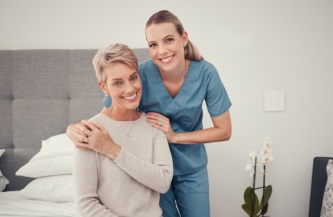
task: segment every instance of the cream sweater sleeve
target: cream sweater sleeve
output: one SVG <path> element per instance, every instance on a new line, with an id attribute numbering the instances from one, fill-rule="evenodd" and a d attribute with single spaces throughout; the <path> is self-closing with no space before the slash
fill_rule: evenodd
<path id="1" fill-rule="evenodd" d="M 109 217 L 120 217 L 113 213 L 103 205 L 99 201 L 97 193 L 98 176 L 97 155 L 94 151 L 81 150 L 77 148 L 75 149 L 73 175 L 74 179 L 75 201 L 77 208 L 78 212 L 85 217 L 94 217 L 98 216 Z"/>
<path id="2" fill-rule="evenodd" d="M 134 155 L 123 147 L 114 163 L 133 178 L 142 184 L 160 193 L 165 193 L 169 188 L 173 175 L 173 164 L 169 146 L 166 136 L 163 132 L 153 128 L 153 136 L 154 134 L 153 143 L 153 162 L 149 162 Z"/>

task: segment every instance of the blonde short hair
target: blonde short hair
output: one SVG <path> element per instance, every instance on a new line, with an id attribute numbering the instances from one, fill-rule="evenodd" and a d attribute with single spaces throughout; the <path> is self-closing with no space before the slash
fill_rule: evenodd
<path id="1" fill-rule="evenodd" d="M 111 45 L 106 48 L 98 50 L 92 61 L 98 80 L 102 82 L 105 82 L 106 78 L 106 74 L 104 72 L 106 68 L 113 64 L 117 63 L 121 63 L 125 64 L 134 69 L 138 70 L 138 62 L 137 58 L 134 53 L 127 45 L 117 43 Z"/>

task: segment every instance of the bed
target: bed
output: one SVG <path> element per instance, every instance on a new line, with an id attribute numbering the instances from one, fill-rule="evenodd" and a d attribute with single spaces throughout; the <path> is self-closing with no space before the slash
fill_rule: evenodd
<path id="1" fill-rule="evenodd" d="M 101 110 L 102 106 L 101 101 L 104 95 L 98 86 L 91 61 L 97 50 L 93 49 L 77 50 L 53 49 L 45 49 L 41 50 L 0 50 L 0 168 L 0 195 L 0 216 L 78 216 L 75 211 L 72 191 L 71 172 L 73 145 L 66 136 L 65 132 L 68 124 L 89 118 Z M 149 57 L 148 49 L 134 49 L 140 63 Z"/>

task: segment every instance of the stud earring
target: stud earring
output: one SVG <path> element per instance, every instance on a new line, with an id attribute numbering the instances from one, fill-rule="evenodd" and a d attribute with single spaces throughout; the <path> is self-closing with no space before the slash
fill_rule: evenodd
<path id="1" fill-rule="evenodd" d="M 109 94 L 105 93 L 105 96 L 102 100 L 103 105 L 107 108 L 111 107 L 112 101 L 112 99 Z"/>

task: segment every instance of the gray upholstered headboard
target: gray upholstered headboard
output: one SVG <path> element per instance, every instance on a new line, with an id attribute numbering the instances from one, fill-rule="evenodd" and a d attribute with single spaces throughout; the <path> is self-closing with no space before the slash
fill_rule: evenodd
<path id="1" fill-rule="evenodd" d="M 104 95 L 98 86 L 91 61 L 97 50 L 96 49 L 86 50 L 46 50 L 0 50 L 0 149 L 5 149 L 5 153 L 0 159 L 0 169 L 4 175 L 11 182 L 6 187 L 5 191 L 21 189 L 31 180 L 27 178 L 16 176 L 15 172 L 40 150 L 41 144 L 41 140 L 45 140 L 51 136 L 65 132 L 68 124 L 88 118 L 100 111 L 102 107 L 101 100 Z M 140 62 L 149 59 L 149 54 L 147 49 L 134 49 L 135 52 Z"/>

